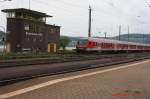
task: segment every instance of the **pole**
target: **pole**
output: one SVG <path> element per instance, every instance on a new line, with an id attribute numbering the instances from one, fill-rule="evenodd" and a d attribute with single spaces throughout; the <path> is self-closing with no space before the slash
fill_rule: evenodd
<path id="1" fill-rule="evenodd" d="M 144 38 L 144 37 L 145 36 L 143 32 L 143 43 L 145 43 Z"/>
<path id="2" fill-rule="evenodd" d="M 119 41 L 121 40 L 121 36 L 120 38 L 121 34 L 121 25 L 119 25 Z"/>
<path id="3" fill-rule="evenodd" d="M 128 25 L 128 43 L 130 40 L 130 36 L 129 38 L 130 32 L 130 27 Z"/>
<path id="4" fill-rule="evenodd" d="M 105 40 L 107 37 L 107 32 L 103 33 L 105 34 Z"/>
<path id="5" fill-rule="evenodd" d="M 92 10 L 90 5 L 89 7 L 89 28 L 88 33 L 88 37 L 91 37 L 91 12 Z"/>
<path id="6" fill-rule="evenodd" d="M 31 8 L 31 1 L 29 0 L 29 11 Z"/>

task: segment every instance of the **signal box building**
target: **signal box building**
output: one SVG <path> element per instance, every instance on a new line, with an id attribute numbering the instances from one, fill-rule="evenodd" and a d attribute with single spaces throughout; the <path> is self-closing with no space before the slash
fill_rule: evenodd
<path id="1" fill-rule="evenodd" d="M 5 9 L 1 11 L 7 13 L 7 32 L 6 44 L 6 48 L 8 52 L 19 52 L 23 51 L 42 52 L 57 52 L 57 51 L 59 47 L 60 29 L 60 27 L 59 26 L 51 25 L 46 24 L 46 18 L 49 17 L 53 17 L 44 13 L 42 13 L 40 12 L 22 8 L 18 8 L 20 9 Z"/>

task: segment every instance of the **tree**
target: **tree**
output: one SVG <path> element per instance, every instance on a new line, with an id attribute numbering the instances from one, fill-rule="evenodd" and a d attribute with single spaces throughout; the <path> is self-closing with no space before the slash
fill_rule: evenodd
<path id="1" fill-rule="evenodd" d="M 60 39 L 60 48 L 62 48 L 64 52 L 66 50 L 66 46 L 70 43 L 70 41 L 69 37 L 63 36 L 61 36 Z"/>

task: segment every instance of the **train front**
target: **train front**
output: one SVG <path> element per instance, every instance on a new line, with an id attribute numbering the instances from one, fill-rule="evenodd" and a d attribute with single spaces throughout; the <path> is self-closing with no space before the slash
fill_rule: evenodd
<path id="1" fill-rule="evenodd" d="M 81 39 L 77 41 L 76 47 L 76 51 L 79 52 L 83 52 L 87 51 L 88 45 L 88 39 Z"/>

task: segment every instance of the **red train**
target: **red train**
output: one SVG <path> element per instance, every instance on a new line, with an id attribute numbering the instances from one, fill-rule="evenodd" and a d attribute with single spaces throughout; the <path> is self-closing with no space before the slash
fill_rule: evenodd
<path id="1" fill-rule="evenodd" d="M 121 51 L 150 51 L 150 44 L 137 43 L 124 41 L 110 40 L 106 39 L 92 38 L 83 38 L 81 39 L 77 42 L 76 47 L 77 52 L 84 51 L 89 51 L 87 52 L 94 51 L 100 51 L 98 52 L 105 51 L 116 51 L 114 52 Z"/>

